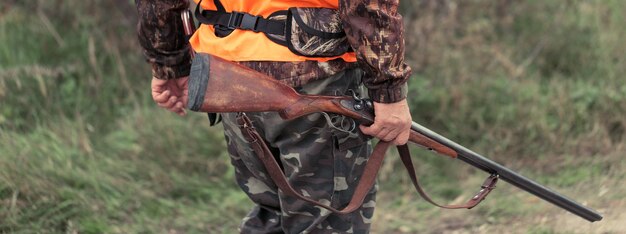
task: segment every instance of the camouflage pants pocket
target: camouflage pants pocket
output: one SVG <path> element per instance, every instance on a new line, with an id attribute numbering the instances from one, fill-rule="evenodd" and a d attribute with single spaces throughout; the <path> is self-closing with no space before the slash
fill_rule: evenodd
<path id="1" fill-rule="evenodd" d="M 339 209 L 348 205 L 354 193 L 369 156 L 372 150 L 371 143 L 361 134 L 350 134 L 335 131 L 333 137 L 334 183 L 333 193 L 331 202 L 332 206 Z M 374 211 L 377 186 L 376 183 L 365 198 L 362 207 L 353 213 L 345 215 L 331 214 L 325 219 L 327 226 L 324 227 L 328 232 L 323 231 L 314 233 L 368 233 Z"/>

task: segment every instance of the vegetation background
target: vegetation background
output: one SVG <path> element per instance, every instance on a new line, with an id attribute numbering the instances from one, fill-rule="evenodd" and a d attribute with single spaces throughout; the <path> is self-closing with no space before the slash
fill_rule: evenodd
<path id="1" fill-rule="evenodd" d="M 396 156 L 389 156 L 379 177 L 381 188 L 372 230 L 378 233 L 626 233 L 626 163 L 623 159 L 626 146 L 626 42 L 626 0 L 578 1 L 505 0 L 501 1 L 420 0 L 401 2 L 407 31 L 407 58 L 414 70 L 410 85 L 410 98 L 414 120 L 462 144 L 600 211 L 606 217 L 603 221 L 591 224 L 503 182 L 480 207 L 470 210 L 441 210 L 426 203 L 412 190 Z M 235 184 L 219 126 L 210 129 L 204 115 L 196 114 L 181 118 L 158 108 L 149 97 L 149 67 L 143 60 L 134 32 L 136 17 L 132 0 L 49 0 L 27 1 L 5 0 L 0 3 L 0 233 L 233 233 L 251 204 Z M 419 171 L 425 186 L 440 201 L 462 201 L 472 195 L 485 175 L 460 162 L 416 150 Z"/>

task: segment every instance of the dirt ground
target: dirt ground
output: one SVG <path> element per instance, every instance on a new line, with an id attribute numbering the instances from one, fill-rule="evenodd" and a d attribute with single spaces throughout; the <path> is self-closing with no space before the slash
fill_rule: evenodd
<path id="1" fill-rule="evenodd" d="M 443 211 L 439 220 L 424 221 L 416 220 L 416 223 L 422 222 L 421 227 L 427 222 L 433 222 L 426 225 L 427 227 L 416 230 L 407 229 L 402 227 L 391 230 L 381 230 L 381 225 L 374 225 L 374 233 L 431 233 L 454 234 L 463 234 L 467 233 L 476 234 L 507 233 L 568 233 L 593 234 L 597 233 L 608 234 L 626 234 L 626 199 L 620 201 L 608 203 L 601 207 L 595 206 L 593 207 L 604 216 L 602 221 L 591 223 L 586 221 L 572 214 L 565 211 L 558 210 L 541 214 L 530 215 L 522 217 L 513 217 L 493 223 L 488 220 L 481 220 L 476 217 L 464 217 L 458 213 Z M 391 216 L 380 215 L 379 222 L 387 222 Z"/>
<path id="2" fill-rule="evenodd" d="M 417 194 L 411 195 L 415 201 L 402 209 L 386 207 L 393 198 L 385 194 L 381 194 L 373 225 L 373 233 L 437 233 L 452 234 L 477 233 L 481 234 L 502 233 L 535 233 L 540 234 L 559 233 L 594 234 L 598 233 L 607 234 L 626 234 L 626 188 L 623 181 L 623 166 L 618 166 L 605 175 L 587 184 L 583 183 L 564 189 L 559 189 L 560 192 L 597 211 L 603 216 L 603 220 L 591 223 L 577 216 L 541 200 L 510 185 L 501 184 L 498 189 L 491 195 L 491 199 L 483 203 L 473 210 L 445 210 L 428 206 L 416 207 L 425 203 Z M 506 196 L 515 203 L 520 202 L 520 208 L 529 210 L 511 209 L 503 214 L 487 214 L 506 205 Z M 459 203 L 458 200 L 451 203 Z"/>

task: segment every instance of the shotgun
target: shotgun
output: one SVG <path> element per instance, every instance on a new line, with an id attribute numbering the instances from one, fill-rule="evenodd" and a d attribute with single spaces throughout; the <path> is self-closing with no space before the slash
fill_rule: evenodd
<path id="1" fill-rule="evenodd" d="M 374 113 L 371 101 L 353 96 L 333 96 L 303 95 L 298 93 L 291 87 L 263 74 L 238 64 L 208 54 L 198 53 L 194 59 L 188 84 L 189 94 L 187 98 L 187 108 L 193 111 L 212 113 L 237 112 L 278 112 L 282 118 L 288 120 L 319 112 L 338 114 L 352 118 L 360 124 L 370 125 L 374 120 Z M 499 178 L 519 188 L 591 222 L 602 220 L 602 216 L 597 212 L 582 205 L 577 202 L 558 193 L 450 140 L 432 131 L 425 127 L 413 122 L 409 141 L 434 152 L 458 159 L 470 165 Z"/>

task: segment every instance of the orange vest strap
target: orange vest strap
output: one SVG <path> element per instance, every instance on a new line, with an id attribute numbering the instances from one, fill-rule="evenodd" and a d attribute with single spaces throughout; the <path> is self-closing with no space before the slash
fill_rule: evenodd
<path id="1" fill-rule="evenodd" d="M 197 4 L 195 11 L 195 16 L 198 20 L 200 22 L 204 24 L 213 25 L 221 31 L 227 31 L 226 35 L 236 29 L 248 30 L 256 32 L 262 32 L 267 34 L 271 34 L 283 36 L 285 33 L 285 22 L 283 21 L 266 19 L 261 16 L 258 16 L 243 12 L 234 11 L 229 13 L 222 9 L 224 8 L 219 6 L 217 11 L 209 10 L 200 11 L 200 4 Z"/>
<path id="2" fill-rule="evenodd" d="M 347 62 L 356 62 L 355 52 L 347 52 L 342 55 L 333 57 L 306 57 L 295 54 L 278 40 L 266 36 L 263 30 L 272 35 L 285 36 L 285 21 L 274 20 L 273 13 L 282 12 L 292 7 L 306 7 L 338 9 L 338 0 L 222 0 L 206 1 L 195 0 L 204 11 L 196 15 L 201 15 L 208 19 L 212 24 L 202 24 L 189 41 L 194 51 L 212 54 L 231 61 L 267 61 L 294 62 L 311 60 L 316 61 L 327 61 L 340 58 Z M 207 11 L 212 13 L 202 14 Z M 217 14 L 214 12 L 222 12 Z M 197 17 L 199 21 L 201 17 Z"/>

